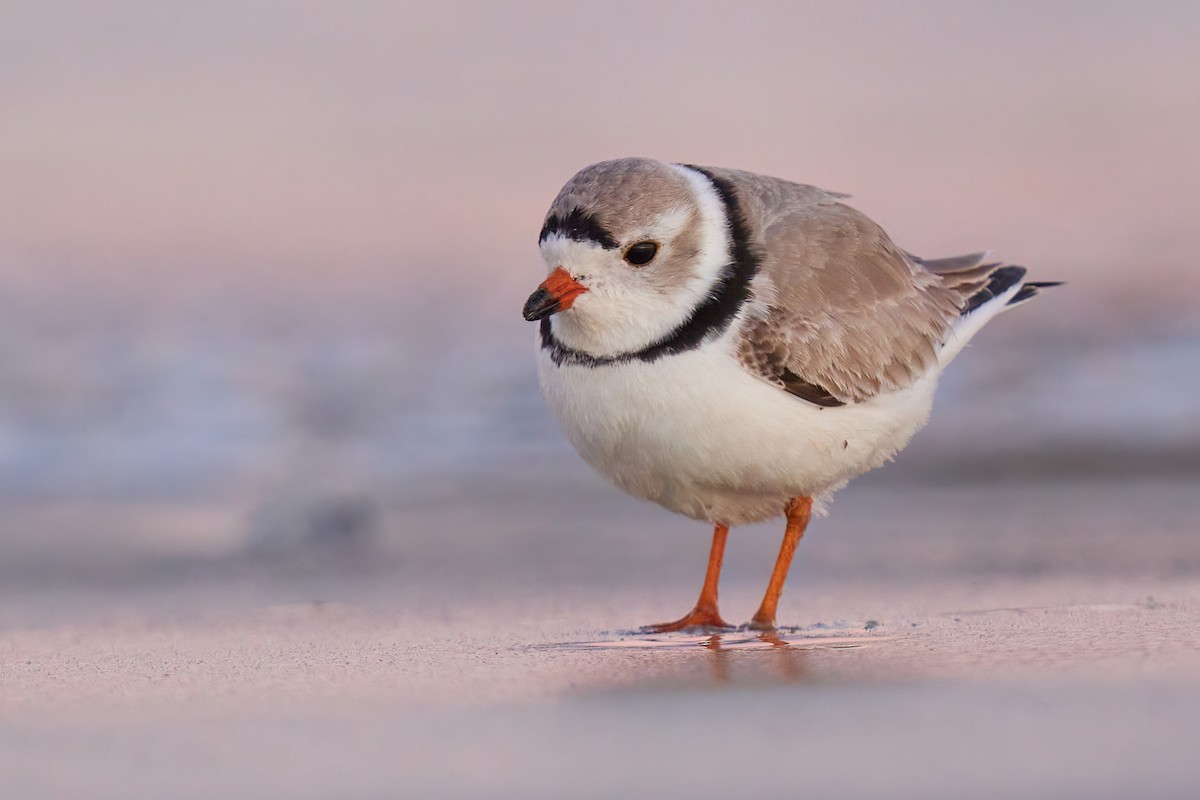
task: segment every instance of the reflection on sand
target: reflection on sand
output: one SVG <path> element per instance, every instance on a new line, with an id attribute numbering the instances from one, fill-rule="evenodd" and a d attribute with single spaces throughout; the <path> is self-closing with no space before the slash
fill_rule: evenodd
<path id="1" fill-rule="evenodd" d="M 900 637 L 875 635 L 861 630 L 840 630 L 832 635 L 827 631 L 784 629 L 763 632 L 742 629 L 708 633 L 696 631 L 657 635 L 622 634 L 608 640 L 564 643 L 544 646 L 558 650 L 609 652 L 600 685 L 664 689 L 711 688 L 742 685 L 816 684 L 843 676 L 845 664 L 839 657 L 831 664 L 832 651 L 859 649 L 875 643 L 895 640 Z M 658 650 L 659 656 L 646 658 Z"/>
<path id="2" fill-rule="evenodd" d="M 547 646 L 559 649 L 673 649 L 703 648 L 715 651 L 736 651 L 778 648 L 797 650 L 853 648 L 876 642 L 889 641 L 897 637 L 845 633 L 834 635 L 817 635 L 777 629 L 773 631 L 738 630 L 725 633 L 697 634 L 683 632 L 676 634 L 644 635 L 623 635 L 616 639 L 566 643 Z"/>
<path id="3" fill-rule="evenodd" d="M 687 687 L 699 684 L 751 684 L 777 683 L 790 684 L 817 683 L 830 676 L 828 669 L 820 669 L 812 660 L 821 651 L 856 649 L 879 642 L 891 641 L 899 637 L 849 633 L 824 635 L 788 630 L 757 632 L 743 629 L 729 632 L 668 634 L 651 636 L 627 635 L 610 640 L 564 643 L 545 647 L 562 650 L 612 651 L 626 655 L 655 650 L 684 655 L 690 651 L 697 655 L 682 662 L 674 661 L 664 672 L 662 663 L 644 673 L 645 662 L 622 661 L 621 669 L 612 664 L 615 673 L 626 672 L 627 678 L 639 673 L 661 689 L 665 677 L 668 683 Z M 636 662 L 642 669 L 627 671 Z"/>

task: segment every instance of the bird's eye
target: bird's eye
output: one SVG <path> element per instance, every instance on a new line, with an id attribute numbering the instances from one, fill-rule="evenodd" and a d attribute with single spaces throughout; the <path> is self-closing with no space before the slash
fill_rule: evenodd
<path id="1" fill-rule="evenodd" d="M 658 250 L 658 246 L 655 242 L 649 241 L 642 241 L 634 244 L 628 248 L 624 255 L 624 259 L 629 263 L 636 266 L 642 266 L 647 264 L 653 260 Z"/>

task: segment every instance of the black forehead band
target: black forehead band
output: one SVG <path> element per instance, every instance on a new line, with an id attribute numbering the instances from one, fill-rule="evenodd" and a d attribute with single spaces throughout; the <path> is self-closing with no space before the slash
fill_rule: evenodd
<path id="1" fill-rule="evenodd" d="M 617 249 L 619 244 L 609 231 L 591 214 L 575 206 L 566 215 L 560 216 L 554 212 L 547 218 L 539 236 L 539 243 L 552 234 L 558 234 L 574 240 L 594 242 L 605 249 Z"/>

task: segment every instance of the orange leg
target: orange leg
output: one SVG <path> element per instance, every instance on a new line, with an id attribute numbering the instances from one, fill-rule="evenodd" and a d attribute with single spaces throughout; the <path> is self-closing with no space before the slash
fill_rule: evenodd
<path id="1" fill-rule="evenodd" d="M 646 626 L 645 632 L 660 633 L 677 631 L 689 628 L 727 628 L 732 627 L 721 618 L 718 609 L 718 583 L 728 531 L 728 525 L 716 525 L 704 583 L 698 600 L 693 610 L 680 619 L 672 622 Z"/>
<path id="2" fill-rule="evenodd" d="M 774 630 L 778 603 L 796 548 L 805 531 L 809 521 L 812 507 L 812 499 L 808 497 L 797 497 L 790 501 L 786 509 L 787 523 L 784 537 L 779 554 L 762 603 L 749 624 L 750 629 L 761 630 Z"/>

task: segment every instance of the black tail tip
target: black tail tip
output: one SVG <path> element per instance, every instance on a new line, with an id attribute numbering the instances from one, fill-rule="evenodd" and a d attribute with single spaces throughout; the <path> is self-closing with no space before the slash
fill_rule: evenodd
<path id="1" fill-rule="evenodd" d="M 1026 268 L 1014 265 L 997 266 L 990 274 L 987 285 L 970 297 L 961 314 L 965 316 L 1009 289 L 1020 282 L 1026 273 Z"/>
<path id="2" fill-rule="evenodd" d="M 1044 281 L 1032 282 L 1023 283 L 1019 291 L 1005 304 L 1011 306 L 1023 302 L 1039 294 L 1039 290 L 1053 287 L 1063 285 L 1063 281 Z"/>

